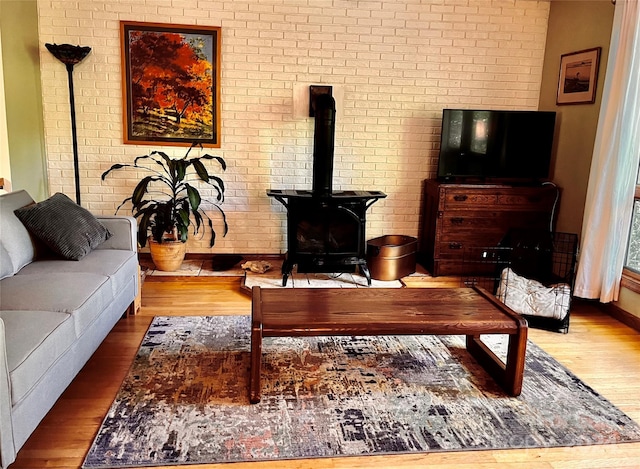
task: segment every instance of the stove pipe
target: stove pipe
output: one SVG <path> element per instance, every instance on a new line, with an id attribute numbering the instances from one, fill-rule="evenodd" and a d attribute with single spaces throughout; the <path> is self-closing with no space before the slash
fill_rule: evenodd
<path id="1" fill-rule="evenodd" d="M 314 196 L 327 197 L 331 195 L 333 191 L 332 187 L 335 129 L 335 115 L 336 111 L 334 98 L 327 94 L 317 96 L 314 109 L 315 117 L 314 143 L 313 162 L 313 180 L 312 192 Z"/>

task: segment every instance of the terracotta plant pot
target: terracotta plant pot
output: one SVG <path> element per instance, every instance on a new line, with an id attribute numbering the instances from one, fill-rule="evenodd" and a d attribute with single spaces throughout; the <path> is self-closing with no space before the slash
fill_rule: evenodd
<path id="1" fill-rule="evenodd" d="M 149 238 L 148 242 L 152 259 L 157 269 L 163 271 L 172 272 L 179 269 L 184 259 L 186 252 L 186 243 L 178 241 L 164 241 L 163 243 L 159 243 Z"/>

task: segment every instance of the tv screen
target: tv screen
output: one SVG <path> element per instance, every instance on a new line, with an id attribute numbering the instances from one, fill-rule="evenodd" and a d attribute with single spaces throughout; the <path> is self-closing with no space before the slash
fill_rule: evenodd
<path id="1" fill-rule="evenodd" d="M 447 180 L 464 179 L 476 179 L 527 180 L 534 181 L 548 178 L 553 144 L 556 112 L 547 111 L 511 111 L 444 109 L 443 113 L 440 152 L 438 168 L 438 178 Z"/>

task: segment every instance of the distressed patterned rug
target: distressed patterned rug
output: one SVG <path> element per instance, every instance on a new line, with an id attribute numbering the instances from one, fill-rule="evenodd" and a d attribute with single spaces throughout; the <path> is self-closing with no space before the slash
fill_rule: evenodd
<path id="1" fill-rule="evenodd" d="M 84 463 L 83 468 L 113 468 L 398 453 L 590 445 L 640 441 L 640 426 L 532 343 L 528 345 L 523 392 L 518 398 L 508 397 L 465 351 L 462 337 L 336 337 L 264 339 L 263 400 L 254 406 L 248 403 L 248 381 L 250 317 L 211 316 L 207 317 L 155 317 L 131 368 L 94 441 Z M 491 345 L 499 355 L 504 353 L 504 344 Z"/>

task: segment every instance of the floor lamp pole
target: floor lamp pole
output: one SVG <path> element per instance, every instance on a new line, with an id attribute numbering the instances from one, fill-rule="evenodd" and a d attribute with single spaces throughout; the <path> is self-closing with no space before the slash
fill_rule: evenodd
<path id="1" fill-rule="evenodd" d="M 79 167 L 76 120 L 74 91 L 73 80 L 73 73 L 74 65 L 83 60 L 91 51 L 90 47 L 75 46 L 68 44 L 63 44 L 59 45 L 46 43 L 45 46 L 58 60 L 65 64 L 68 75 L 69 94 L 70 106 L 72 135 L 73 153 L 74 174 L 76 197 L 76 204 L 81 205 L 80 192 Z"/>
<path id="2" fill-rule="evenodd" d="M 78 148 L 77 139 L 76 117 L 75 112 L 74 85 L 73 87 L 73 72 L 74 64 L 66 64 L 66 68 L 68 73 L 69 95 L 70 104 L 72 136 L 73 152 L 74 172 L 76 199 L 76 204 L 81 205 L 80 189 L 79 170 Z"/>

